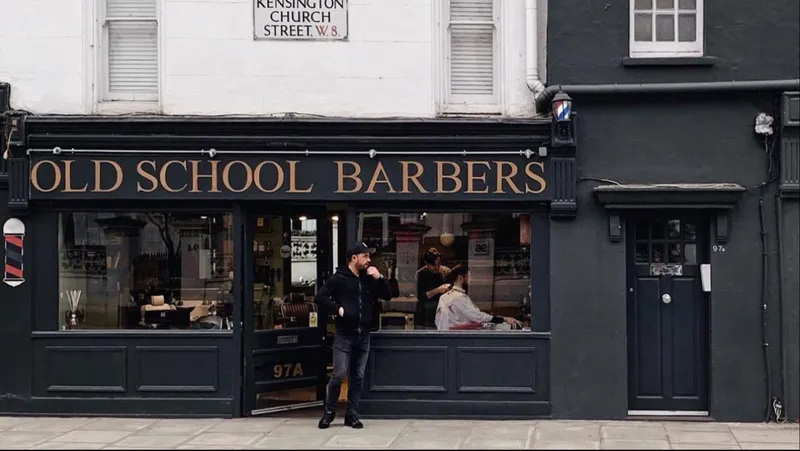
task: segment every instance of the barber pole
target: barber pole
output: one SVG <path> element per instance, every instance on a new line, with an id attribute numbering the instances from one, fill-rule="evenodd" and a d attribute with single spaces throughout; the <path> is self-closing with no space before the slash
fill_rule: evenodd
<path id="1" fill-rule="evenodd" d="M 16 287 L 25 282 L 23 266 L 25 226 L 19 219 L 11 218 L 4 223 L 3 229 L 3 233 L 5 241 L 5 259 L 4 282 L 11 287 Z"/>

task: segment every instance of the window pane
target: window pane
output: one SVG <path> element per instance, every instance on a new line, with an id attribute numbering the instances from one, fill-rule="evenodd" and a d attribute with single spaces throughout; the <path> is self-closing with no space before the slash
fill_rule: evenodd
<path id="1" fill-rule="evenodd" d="M 399 221 L 390 224 L 388 233 L 391 238 L 385 241 L 369 241 L 377 250 L 371 257 L 372 262 L 389 280 L 393 292 L 391 301 L 382 301 L 378 316 L 380 329 L 416 329 L 439 330 L 479 329 L 508 330 L 515 321 L 511 320 L 500 322 L 504 316 L 519 321 L 524 328 L 530 328 L 530 258 L 531 226 L 528 214 L 412 213 L 398 215 Z M 384 216 L 379 214 L 360 214 L 358 220 L 365 223 L 369 217 Z M 468 269 L 468 277 L 455 275 L 462 269 Z M 362 233 L 367 234 L 366 226 Z"/>
<path id="2" fill-rule="evenodd" d="M 648 243 L 636 243 L 635 248 L 635 260 L 637 264 L 644 264 L 649 263 L 650 260 Z"/>
<path id="3" fill-rule="evenodd" d="M 663 42 L 675 41 L 675 19 L 673 15 L 656 15 L 656 41 Z"/>
<path id="4" fill-rule="evenodd" d="M 682 264 L 683 262 L 682 248 L 680 243 L 671 243 L 668 247 L 669 252 L 668 259 L 668 263 Z"/>
<path id="5" fill-rule="evenodd" d="M 692 9 L 692 10 L 696 9 L 696 0 L 679 0 L 679 9 Z"/>
<path id="6" fill-rule="evenodd" d="M 696 39 L 696 14 L 679 14 L 678 18 L 678 22 L 679 42 L 694 42 Z"/>
<path id="7" fill-rule="evenodd" d="M 233 311 L 233 257 L 232 218 L 231 214 L 105 213 L 61 213 L 59 219 L 59 323 L 61 329 L 231 329 Z"/>
<path id="8" fill-rule="evenodd" d="M 635 0 L 634 5 L 634 9 L 637 10 L 648 10 L 652 9 L 653 3 L 652 5 L 652 0 Z"/>
<path id="9" fill-rule="evenodd" d="M 697 264 L 696 248 L 696 244 L 685 244 L 684 261 L 685 264 Z"/>
<path id="10" fill-rule="evenodd" d="M 651 236 L 653 240 L 663 240 L 665 236 L 665 222 L 661 220 L 654 220 L 651 224 L 652 235 Z"/>
<path id="11" fill-rule="evenodd" d="M 684 239 L 690 241 L 696 240 L 696 224 L 691 221 L 684 221 Z"/>
<path id="12" fill-rule="evenodd" d="M 656 8 L 659 9 L 673 9 L 675 5 L 674 4 L 674 0 L 656 0 Z"/>
<path id="13" fill-rule="evenodd" d="M 667 224 L 668 238 L 671 239 L 680 239 L 680 234 L 681 230 L 680 225 L 680 220 L 669 220 Z"/>
<path id="14" fill-rule="evenodd" d="M 652 14 L 635 14 L 634 21 L 634 37 L 635 41 L 649 42 L 653 40 L 652 23 Z"/>
<path id="15" fill-rule="evenodd" d="M 305 216 L 260 216 L 255 219 L 253 250 L 253 294 L 254 330 L 264 330 L 311 327 L 318 319 L 317 306 L 314 299 L 317 289 L 318 266 L 317 255 L 318 233 L 316 220 Z M 380 240 L 380 223 L 376 234 Z"/>

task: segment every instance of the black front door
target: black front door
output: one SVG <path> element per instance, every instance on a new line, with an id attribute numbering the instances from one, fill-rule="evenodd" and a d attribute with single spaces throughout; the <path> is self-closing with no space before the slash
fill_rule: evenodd
<path id="1" fill-rule="evenodd" d="M 703 292 L 699 265 L 708 263 L 709 227 L 707 219 L 698 214 L 673 214 L 661 216 L 650 215 L 630 219 L 627 226 L 628 266 L 627 273 L 629 396 L 629 411 L 696 412 L 708 412 L 709 293 Z"/>
<path id="2" fill-rule="evenodd" d="M 329 274 L 332 262 L 332 232 L 337 226 L 324 209 L 306 209 L 290 212 L 285 209 L 280 212 L 258 210 L 249 214 L 245 229 L 245 267 L 249 269 L 244 279 L 243 352 L 244 365 L 243 414 L 248 415 L 278 412 L 322 405 L 325 389 L 328 357 L 325 345 L 325 319 L 314 299 L 317 289 Z"/>

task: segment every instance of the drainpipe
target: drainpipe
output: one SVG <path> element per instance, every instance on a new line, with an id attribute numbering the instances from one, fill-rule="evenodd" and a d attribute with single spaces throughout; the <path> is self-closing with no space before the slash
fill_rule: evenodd
<path id="1" fill-rule="evenodd" d="M 537 0 L 526 0 L 526 81 L 528 89 L 533 93 L 534 99 L 539 98 L 546 88 L 540 79 L 538 63 L 538 51 L 539 47 L 538 32 L 538 9 Z M 539 108 L 537 103 L 537 112 Z"/>
<path id="2" fill-rule="evenodd" d="M 667 83 L 629 84 L 568 85 L 550 85 L 535 99 L 536 111 L 543 112 L 547 110 L 555 94 L 560 90 L 572 95 L 606 95 L 648 93 L 670 93 L 744 91 L 787 90 L 800 90 L 800 79 L 781 79 L 779 80 L 729 81 L 713 82 Z"/>

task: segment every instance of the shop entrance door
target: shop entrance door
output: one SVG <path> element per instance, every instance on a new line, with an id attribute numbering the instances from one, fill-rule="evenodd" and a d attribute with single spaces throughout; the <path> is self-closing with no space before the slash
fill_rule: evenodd
<path id="1" fill-rule="evenodd" d="M 673 414 L 708 415 L 708 401 L 709 295 L 702 290 L 700 265 L 708 262 L 709 238 L 708 219 L 696 214 L 672 214 L 667 216 L 649 215 L 630 219 L 627 228 L 628 264 L 627 275 L 629 399 L 629 414 L 669 415 Z"/>
<path id="2" fill-rule="evenodd" d="M 318 407 L 323 404 L 329 356 L 325 344 L 325 320 L 314 300 L 315 293 L 331 272 L 334 242 L 331 232 L 335 225 L 324 209 L 305 209 L 293 213 L 260 211 L 249 214 L 244 233 L 246 246 L 245 257 L 252 263 L 243 265 L 250 268 L 244 279 L 243 351 L 244 371 L 243 415 L 255 415 Z"/>

